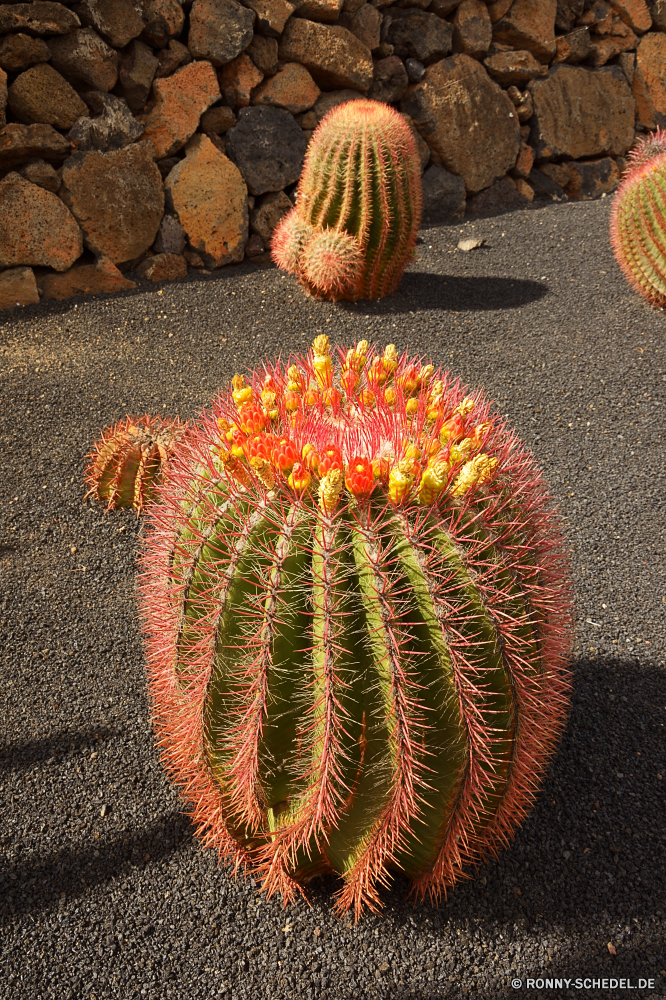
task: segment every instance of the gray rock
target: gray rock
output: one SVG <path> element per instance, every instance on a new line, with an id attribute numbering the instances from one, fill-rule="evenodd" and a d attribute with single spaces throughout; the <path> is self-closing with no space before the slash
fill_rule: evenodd
<path id="1" fill-rule="evenodd" d="M 231 61 L 247 48 L 252 40 L 255 13 L 234 0 L 194 0 L 190 15 L 190 28 L 188 38 L 188 48 L 195 59 L 207 59 L 215 66 L 219 67 Z"/>
<path id="2" fill-rule="evenodd" d="M 29 181 L 53 193 L 57 193 L 61 184 L 60 177 L 52 165 L 43 159 L 37 158 L 30 160 L 20 168 L 18 172 Z"/>
<path id="3" fill-rule="evenodd" d="M 81 23 L 77 15 L 62 4 L 54 2 L 43 2 L 36 0 L 30 3 L 16 3 L 8 4 L 4 2 L 0 6 L 0 34 L 18 31 L 37 36 L 65 34 L 79 27 Z"/>
<path id="4" fill-rule="evenodd" d="M 144 29 L 144 22 L 139 13 L 134 0 L 83 0 L 74 7 L 77 14 L 84 25 L 94 28 L 111 46 L 118 49 L 123 48 L 134 38 L 138 37 Z"/>
<path id="5" fill-rule="evenodd" d="M 113 149 L 119 149 L 139 139 L 145 128 L 133 116 L 125 100 L 116 96 L 100 92 L 93 92 L 85 95 L 86 102 L 91 109 L 101 116 L 94 118 L 81 118 L 69 132 L 68 137 L 77 150 L 82 152 L 93 149 L 103 152 Z"/>
<path id="6" fill-rule="evenodd" d="M 47 44 L 40 39 L 31 37 L 22 33 L 18 33 L 7 36 L 0 40 L 0 68 L 8 72 L 20 72 L 38 63 L 50 60 L 51 54 Z"/>
<path id="7" fill-rule="evenodd" d="M 465 184 L 463 178 L 454 174 L 439 166 L 432 165 L 425 170 L 422 178 L 423 200 L 423 219 L 424 223 L 436 224 L 449 222 L 461 217 L 464 213 L 466 201 Z"/>
<path id="8" fill-rule="evenodd" d="M 393 55 L 374 62 L 374 77 L 372 87 L 369 93 L 369 98 L 382 102 L 391 104 L 399 101 L 405 96 L 409 83 L 408 73 L 402 60 L 397 56 Z"/>
<path id="9" fill-rule="evenodd" d="M 266 194 L 262 199 L 260 204 L 256 206 L 250 215 L 250 228 L 251 232 L 258 235 L 266 247 L 270 246 L 273 231 L 284 216 L 292 209 L 293 205 L 291 201 L 284 191 Z"/>
<path id="10" fill-rule="evenodd" d="M 141 41 L 135 39 L 130 43 L 121 60 L 119 68 L 119 80 L 126 100 L 131 110 L 136 113 L 142 110 L 145 106 L 159 62 L 148 45 Z"/>
<path id="11" fill-rule="evenodd" d="M 178 219 L 171 215 L 165 214 L 161 221 L 159 230 L 153 248 L 157 254 L 182 254 L 187 240 L 186 233 Z"/>
<path id="12" fill-rule="evenodd" d="M 226 154 L 238 167 L 251 194 L 258 195 L 281 190 L 298 179 L 302 170 L 307 144 L 303 131 L 290 113 L 285 110 L 265 105 L 240 109 L 238 124 L 226 134 Z"/>
<path id="13" fill-rule="evenodd" d="M 392 9 L 385 17 L 382 29 L 382 41 L 393 45 L 395 55 L 405 58 L 411 57 L 426 65 L 441 59 L 452 51 L 452 26 L 435 15 L 416 9 Z"/>
<path id="14" fill-rule="evenodd" d="M 48 43 L 52 66 L 68 80 L 78 85 L 82 84 L 99 91 L 109 91 L 115 86 L 118 76 L 118 53 L 112 48 L 91 28 L 87 27 L 73 31 L 67 35 L 50 39 Z"/>
<path id="15" fill-rule="evenodd" d="M 419 60 L 412 58 L 405 59 L 405 67 L 407 74 L 410 83 L 417 83 L 421 81 L 425 75 L 426 71 L 425 66 Z"/>

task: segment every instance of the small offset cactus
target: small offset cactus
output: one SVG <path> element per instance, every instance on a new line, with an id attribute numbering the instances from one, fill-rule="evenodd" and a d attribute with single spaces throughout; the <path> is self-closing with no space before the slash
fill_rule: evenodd
<path id="1" fill-rule="evenodd" d="M 135 508 L 138 516 L 142 513 L 146 504 L 154 499 L 157 486 L 161 480 L 164 466 L 178 441 L 182 438 L 187 426 L 177 418 L 165 418 L 158 416 L 133 417 L 129 415 L 103 432 L 100 440 L 96 442 L 89 456 L 89 464 L 84 474 L 86 483 L 90 488 L 85 497 L 93 495 L 99 500 L 107 503 L 107 510 L 128 507 Z"/>
<path id="2" fill-rule="evenodd" d="M 612 248 L 619 265 L 630 284 L 654 306 L 666 308 L 666 131 L 658 129 L 655 133 L 641 139 L 629 154 L 629 166 L 614 197 L 611 213 L 610 231 Z"/>
<path id="3" fill-rule="evenodd" d="M 566 549 L 545 486 L 533 459 L 479 392 L 469 396 L 451 376 L 398 353 L 391 344 L 380 356 L 364 341 L 332 358 L 327 337 L 319 336 L 310 354 L 233 381 L 175 452 L 157 503 L 152 505 L 141 561 L 140 602 L 156 733 L 166 768 L 182 789 L 200 838 L 233 865 L 254 867 L 269 895 L 278 890 L 287 902 L 318 874 L 334 872 L 342 876 L 337 911 L 376 909 L 392 868 L 411 877 L 415 896 L 437 899 L 476 862 L 506 845 L 532 803 L 565 719 L 568 704 L 570 603 Z"/>
<path id="4" fill-rule="evenodd" d="M 314 297 L 335 300 L 374 299 L 390 295 L 397 289 L 405 268 L 412 258 L 422 211 L 421 164 L 411 131 L 399 113 L 383 103 L 362 99 L 337 106 L 323 119 L 310 142 L 298 189 L 296 207 L 277 225 L 272 242 L 272 255 L 278 266 L 297 276 L 306 291 Z"/>

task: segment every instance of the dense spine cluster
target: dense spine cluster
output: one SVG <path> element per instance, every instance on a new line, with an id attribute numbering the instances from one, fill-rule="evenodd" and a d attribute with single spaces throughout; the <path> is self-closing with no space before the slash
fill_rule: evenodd
<path id="1" fill-rule="evenodd" d="M 659 129 L 654 133 L 641 139 L 629 155 L 629 166 L 615 195 L 612 207 L 610 229 L 612 249 L 620 267 L 631 285 L 652 305 L 662 308 L 666 306 L 666 131 Z"/>
<path id="2" fill-rule="evenodd" d="M 134 507 L 138 516 L 155 496 L 157 487 L 162 478 L 164 466 L 188 426 L 176 418 L 144 415 L 140 418 L 128 416 L 105 430 L 89 455 L 89 464 L 84 474 L 85 482 L 90 488 L 86 496 L 93 495 L 99 500 L 107 503 L 107 509 Z"/>
<path id="3" fill-rule="evenodd" d="M 166 767 L 181 787 L 202 839 L 235 866 L 250 864 L 268 890 L 290 900 L 314 876 L 332 870 L 342 877 L 337 910 L 377 909 L 391 869 L 403 870 L 413 881 L 416 895 L 435 899 L 465 873 L 463 868 L 505 846 L 532 803 L 567 710 L 570 598 L 565 550 L 544 484 L 532 458 L 480 394 L 468 395 L 447 375 L 388 348 L 379 356 L 364 341 L 332 358 L 326 337 L 318 337 L 309 355 L 232 382 L 177 451 L 152 516 L 141 564 L 140 595 L 156 730 Z"/>
<path id="4" fill-rule="evenodd" d="M 297 276 L 306 290 L 315 297 L 336 300 L 374 299 L 390 295 L 396 290 L 413 253 L 422 210 L 421 173 L 418 154 L 409 127 L 395 109 L 375 101 L 361 100 L 338 105 L 323 119 L 311 140 L 299 184 L 296 207 L 283 219 L 272 237 L 273 257 L 280 267 Z"/>

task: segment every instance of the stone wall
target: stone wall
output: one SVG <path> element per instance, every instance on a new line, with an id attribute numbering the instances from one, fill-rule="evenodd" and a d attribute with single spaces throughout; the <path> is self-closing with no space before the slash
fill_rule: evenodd
<path id="1" fill-rule="evenodd" d="M 275 224 L 290 207 L 309 138 L 324 114 L 338 102 L 368 96 L 397 106 L 414 130 L 422 162 L 426 222 L 444 222 L 530 204 L 536 198 L 592 198 L 615 189 L 636 132 L 666 124 L 666 0 L 290 0 L 89 0 L 17 3 L 0 0 L 0 307 L 89 292 L 135 287 L 127 272 L 155 281 L 184 276 L 188 268 L 213 269 L 266 251 Z"/>

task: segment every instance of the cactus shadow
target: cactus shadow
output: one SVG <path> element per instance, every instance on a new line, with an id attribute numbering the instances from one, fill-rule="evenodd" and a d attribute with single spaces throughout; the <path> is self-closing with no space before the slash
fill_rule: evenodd
<path id="1" fill-rule="evenodd" d="M 378 316 L 431 310 L 459 312 L 495 311 L 520 307 L 544 298 L 548 293 L 548 286 L 543 282 L 505 277 L 447 275 L 410 271 L 404 274 L 399 290 L 394 295 L 378 300 L 361 300 L 355 303 L 340 302 L 339 307 L 351 313 Z"/>
<path id="2" fill-rule="evenodd" d="M 105 741 L 117 735 L 115 731 L 107 727 L 96 727 L 87 729 L 64 729 L 44 738 L 17 744 L 11 744 L 0 750 L 0 773 L 29 769 L 42 762 L 57 762 L 72 753 L 77 753 L 84 749 L 98 748 Z"/>

